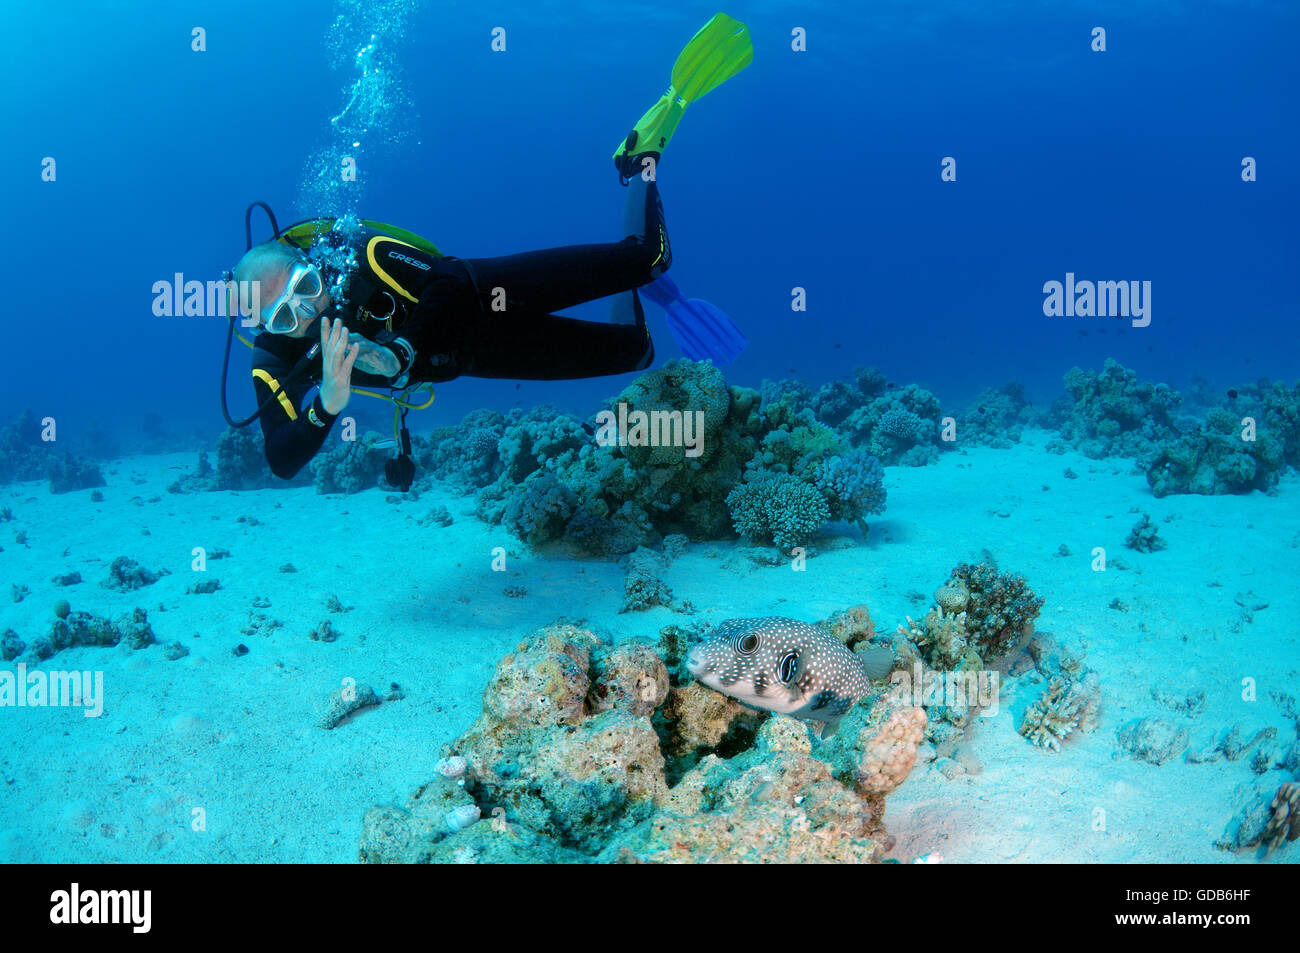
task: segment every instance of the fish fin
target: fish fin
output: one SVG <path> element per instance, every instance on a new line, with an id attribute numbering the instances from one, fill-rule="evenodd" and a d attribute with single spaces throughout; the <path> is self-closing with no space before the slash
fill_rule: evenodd
<path id="1" fill-rule="evenodd" d="M 867 677 L 874 680 L 887 677 L 894 666 L 894 654 L 891 648 L 873 646 L 856 651 L 856 653 Z"/>
<path id="2" fill-rule="evenodd" d="M 822 741 L 826 741 L 834 736 L 838 728 L 839 724 L 838 720 L 832 721 L 820 722 L 818 727 L 814 732 L 816 737 Z"/>

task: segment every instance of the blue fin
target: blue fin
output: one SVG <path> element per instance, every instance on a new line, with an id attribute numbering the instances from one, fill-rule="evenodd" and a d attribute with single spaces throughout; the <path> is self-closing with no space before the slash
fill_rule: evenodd
<path id="1" fill-rule="evenodd" d="M 747 338 L 725 313 L 709 302 L 694 298 L 687 298 L 670 278 L 663 276 L 638 290 L 665 310 L 668 326 L 684 356 L 692 360 L 710 359 L 719 366 L 728 364 L 735 360 L 749 343 Z"/>

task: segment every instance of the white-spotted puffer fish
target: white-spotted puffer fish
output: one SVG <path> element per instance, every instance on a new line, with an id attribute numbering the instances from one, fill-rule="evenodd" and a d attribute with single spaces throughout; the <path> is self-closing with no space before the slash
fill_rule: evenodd
<path id="1" fill-rule="evenodd" d="M 732 619 L 721 622 L 714 634 L 691 648 L 686 659 L 687 669 L 702 683 L 745 704 L 805 720 L 825 723 L 824 736 L 832 735 L 841 717 L 859 698 L 871 691 L 870 679 L 886 677 L 893 663 L 892 651 L 882 648 L 858 655 L 848 649 L 838 638 L 812 625 L 787 618 L 769 617 L 750 619 Z"/>

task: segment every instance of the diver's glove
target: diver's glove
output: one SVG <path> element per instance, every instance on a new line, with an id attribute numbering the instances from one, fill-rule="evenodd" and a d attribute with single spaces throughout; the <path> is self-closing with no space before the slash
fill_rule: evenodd
<path id="1" fill-rule="evenodd" d="M 397 358 L 399 365 L 399 370 L 393 377 L 393 387 L 404 387 L 408 381 L 410 371 L 415 359 L 415 349 L 406 339 L 390 331 L 382 331 L 375 335 L 375 342 L 390 350 Z"/>

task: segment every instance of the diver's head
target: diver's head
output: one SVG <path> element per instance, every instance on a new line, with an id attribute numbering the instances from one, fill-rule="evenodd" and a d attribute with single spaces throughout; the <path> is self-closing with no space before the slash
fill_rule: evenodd
<path id="1" fill-rule="evenodd" d="M 302 338 L 313 332 L 318 316 L 332 305 L 320 270 L 297 249 L 280 241 L 273 240 L 254 246 L 244 255 L 234 269 L 233 276 L 236 282 L 258 282 L 259 306 L 253 316 L 264 330 L 289 337 Z"/>

